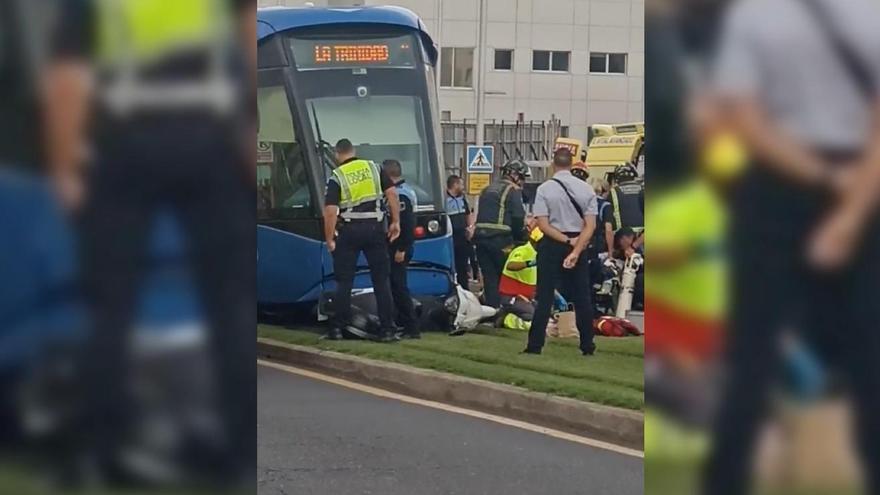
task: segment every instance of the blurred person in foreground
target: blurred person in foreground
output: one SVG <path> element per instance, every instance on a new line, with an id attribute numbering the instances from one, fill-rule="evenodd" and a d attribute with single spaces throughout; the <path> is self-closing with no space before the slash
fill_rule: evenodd
<path id="1" fill-rule="evenodd" d="M 707 495 L 742 494 L 750 490 L 752 458 L 759 428 L 768 410 L 771 389 L 780 373 L 782 327 L 792 326 L 830 362 L 842 370 L 852 390 L 868 492 L 880 494 L 880 341 L 876 328 L 880 321 L 880 306 L 870 298 L 880 277 L 880 230 L 877 219 L 877 201 L 880 196 L 880 29 L 880 5 L 871 0 L 742 0 L 730 6 L 722 39 L 716 77 L 717 90 L 731 123 L 752 157 L 751 167 L 734 193 L 730 235 L 732 283 L 727 381 L 715 432 L 714 450 L 705 473 L 704 491 Z"/>
<path id="2" fill-rule="evenodd" d="M 591 302 L 588 245 L 593 235 L 597 211 L 596 197 L 591 187 L 571 174 L 572 156 L 568 148 L 559 148 L 553 155 L 554 176 L 538 187 L 533 210 L 539 228 L 544 234 L 537 247 L 537 263 L 536 308 L 530 327 L 527 346 L 523 354 L 541 354 L 546 338 L 546 330 L 550 317 L 556 289 L 561 287 L 563 295 L 574 304 L 577 328 L 580 335 L 580 350 L 583 356 L 592 356 L 596 349 L 593 339 L 593 314 Z"/>
<path id="3" fill-rule="evenodd" d="M 83 278 L 93 326 L 83 361 L 88 412 L 83 431 L 88 465 L 109 483 L 138 481 L 127 460 L 124 443 L 136 416 L 131 399 L 132 328 L 137 299 L 146 273 L 146 257 L 157 211 L 169 208 L 181 223 L 208 336 L 211 372 L 220 429 L 210 446 L 200 445 L 176 459 L 179 468 L 199 473 L 199 479 L 227 484 L 253 480 L 256 458 L 254 256 L 253 89 L 256 25 L 254 0 L 121 0 L 117 1 L 71 0 L 63 4 L 45 80 L 49 170 L 63 203 L 80 216 Z"/>

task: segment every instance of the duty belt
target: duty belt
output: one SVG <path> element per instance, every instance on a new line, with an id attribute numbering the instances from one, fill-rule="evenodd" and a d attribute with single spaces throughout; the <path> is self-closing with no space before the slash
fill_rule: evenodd
<path id="1" fill-rule="evenodd" d="M 380 223 L 384 218 L 384 213 L 380 210 L 374 210 L 376 211 L 361 212 L 349 211 L 341 212 L 340 215 L 345 222 L 350 222 L 354 220 L 373 220 Z"/>

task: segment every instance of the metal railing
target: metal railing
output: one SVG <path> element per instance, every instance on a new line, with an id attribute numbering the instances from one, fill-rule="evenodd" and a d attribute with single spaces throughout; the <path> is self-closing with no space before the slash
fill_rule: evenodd
<path id="1" fill-rule="evenodd" d="M 491 145 L 495 147 L 494 164 L 496 168 L 513 158 L 521 158 L 527 161 L 545 161 L 550 159 L 556 138 L 568 136 L 568 127 L 562 125 L 560 120 L 554 119 L 543 121 L 507 121 L 494 119 L 485 123 L 485 145 Z M 476 144 L 476 122 L 470 118 L 460 121 L 447 121 L 441 122 L 443 144 L 443 155 L 447 174 L 465 175 L 466 165 L 467 146 Z"/>

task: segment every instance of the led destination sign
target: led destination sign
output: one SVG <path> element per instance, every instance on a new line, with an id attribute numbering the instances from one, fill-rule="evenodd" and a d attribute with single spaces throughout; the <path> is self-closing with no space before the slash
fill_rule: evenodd
<path id="1" fill-rule="evenodd" d="M 410 68 L 415 66 L 416 57 L 411 36 L 402 36 L 394 38 L 364 39 L 358 40 L 330 40 L 292 39 L 292 45 L 296 67 L 303 70 L 369 67 L 381 67 Z"/>

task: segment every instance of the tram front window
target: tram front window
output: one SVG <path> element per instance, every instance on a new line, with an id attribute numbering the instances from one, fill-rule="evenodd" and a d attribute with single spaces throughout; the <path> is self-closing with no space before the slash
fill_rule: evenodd
<path id="1" fill-rule="evenodd" d="M 258 136 L 257 174 L 258 214 L 262 217 L 294 217 L 310 215 L 311 200 L 303 150 L 296 137 L 285 91 L 284 86 L 268 86 L 258 88 L 258 105 L 260 117 L 260 126 Z"/>
<path id="2" fill-rule="evenodd" d="M 363 97 L 331 97 L 310 99 L 306 102 L 314 134 L 333 145 L 338 139 L 347 138 L 355 145 L 358 157 L 374 161 L 378 164 L 387 159 L 396 159 L 401 163 L 405 180 L 416 191 L 420 205 L 432 205 L 434 201 L 434 185 L 437 181 L 430 159 L 427 145 L 423 104 L 419 97 L 404 95 Z"/>

